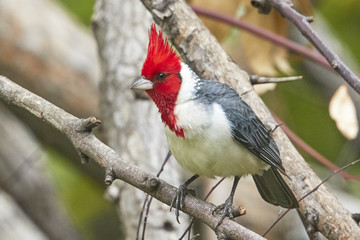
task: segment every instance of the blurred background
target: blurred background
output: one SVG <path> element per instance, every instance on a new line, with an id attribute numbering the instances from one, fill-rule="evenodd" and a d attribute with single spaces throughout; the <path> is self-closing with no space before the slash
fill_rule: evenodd
<path id="1" fill-rule="evenodd" d="M 124 230 L 121 226 L 117 202 L 105 192 L 104 171 L 92 161 L 86 165 L 82 165 L 75 151 L 65 136 L 23 111 L 0 102 L 0 239 L 124 239 Z M 96 116 L 102 120 L 100 97 L 103 88 L 101 68 L 103 59 L 98 56 L 99 49 L 92 30 L 92 18 L 95 0 L 0 0 L 0 74 L 48 100 L 78 117 Z M 353 90 L 345 87 L 343 79 L 320 64 L 310 60 L 299 54 L 216 20 L 202 18 L 206 24 L 228 53 L 240 66 L 251 74 L 276 77 L 300 75 L 304 78 L 298 81 L 256 88 L 269 109 L 296 135 L 330 162 L 340 167 L 360 158 L 360 139 L 358 134 L 360 106 L 360 98 Z M 335 0 L 295 1 L 295 8 L 304 15 L 315 16 L 313 26 L 322 38 L 354 72 L 360 73 L 360 29 L 360 4 L 358 0 L 339 1 Z M 292 25 L 273 11 L 268 15 L 261 15 L 245 0 L 218 1 L 214 0 L 194 0 L 189 2 L 195 5 L 216 11 L 267 29 L 314 50 Z M 360 212 L 360 165 L 345 170 L 351 175 L 351 181 L 337 175 L 326 184 L 351 212 Z M 292 139 L 301 153 L 321 179 L 332 173 L 330 169 L 309 153 L 309 147 L 296 145 L 299 141 Z M 248 215 L 239 221 L 262 234 L 275 218 L 279 209 L 274 208 L 264 226 L 257 226 L 258 214 Z M 278 228 L 269 239 L 308 239 L 304 231 L 286 231 Z M 106 131 L 99 129 L 96 134 L 107 143 Z M 210 239 L 212 234 L 202 233 L 199 239 Z M 238 189 L 245 189 L 249 184 L 246 179 Z M 252 198 L 243 204 L 251 210 Z M 260 214 L 265 214 L 263 208 L 259 207 Z M 209 188 L 213 183 L 204 182 Z M 272 208 L 263 203 L 265 209 Z"/>

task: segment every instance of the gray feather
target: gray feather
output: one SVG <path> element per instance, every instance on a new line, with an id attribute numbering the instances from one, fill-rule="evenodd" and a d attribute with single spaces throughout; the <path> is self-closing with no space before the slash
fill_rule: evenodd
<path id="1" fill-rule="evenodd" d="M 276 144 L 270 133 L 254 112 L 249 105 L 244 102 L 236 91 L 227 85 L 218 82 L 203 80 L 199 80 L 194 100 L 209 105 L 215 102 L 222 107 L 230 124 L 232 136 L 239 143 L 244 146 L 257 157 L 271 166 L 267 171 L 264 171 L 262 175 L 253 175 L 253 178 L 260 193 L 263 199 L 268 202 L 275 205 L 279 205 L 286 208 L 297 208 L 299 205 L 294 195 L 278 171 L 287 176 L 281 162 L 280 153 Z"/>
<path id="2" fill-rule="evenodd" d="M 275 167 L 285 175 L 285 171 L 282 165 L 279 151 L 275 142 L 264 125 L 256 115 L 249 105 L 244 102 L 236 91 L 229 86 L 218 82 L 205 80 L 199 80 L 195 100 L 210 106 L 214 101 L 222 107 L 230 124 L 233 138 L 238 142 L 244 146 L 256 156 L 271 166 Z"/>
<path id="3" fill-rule="evenodd" d="M 272 166 L 270 169 L 264 172 L 262 176 L 258 175 L 253 175 L 253 178 L 256 184 L 258 190 L 263 199 L 268 202 L 275 205 L 279 205 L 285 208 L 299 208 L 298 202 L 290 189 L 282 177 L 277 170 Z"/>

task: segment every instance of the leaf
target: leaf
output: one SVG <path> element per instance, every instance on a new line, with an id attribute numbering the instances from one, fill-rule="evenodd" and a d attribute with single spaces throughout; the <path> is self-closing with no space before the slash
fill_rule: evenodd
<path id="1" fill-rule="evenodd" d="M 329 110 L 330 116 L 336 123 L 336 125 L 339 130 L 346 138 L 350 140 L 355 139 L 359 131 L 356 110 L 353 102 L 349 95 L 346 85 L 341 85 L 334 94 L 330 101 L 329 106 Z"/>
<path id="2" fill-rule="evenodd" d="M 213 0 L 191 0 L 190 3 L 196 6 L 200 6 L 205 8 L 211 10 L 231 16 L 235 16 L 237 10 L 239 6 L 239 2 L 242 0 L 229 0 L 225 1 Z M 232 27 L 230 25 L 220 22 L 221 21 L 211 19 L 206 17 L 201 17 L 200 15 L 200 18 L 210 31 L 217 39 L 220 42 L 228 35 Z"/>
<path id="3" fill-rule="evenodd" d="M 291 75 L 293 72 L 288 60 L 288 53 L 286 49 L 278 46 L 268 41 L 255 36 L 246 32 L 241 32 L 241 41 L 245 55 L 248 61 L 249 66 L 256 75 L 277 76 L 277 69 L 286 74 Z M 257 9 L 251 6 L 250 1 L 244 0 L 242 1 L 246 9 L 245 14 L 241 19 L 245 21 L 268 30 L 280 35 L 285 36 L 287 35 L 288 21 L 284 18 L 276 11 L 272 10 L 269 15 L 263 15 L 258 13 Z"/>
<path id="4" fill-rule="evenodd" d="M 268 83 L 264 84 L 258 84 L 253 86 L 255 90 L 258 95 L 261 95 L 267 92 L 267 91 L 271 91 L 275 89 L 276 87 L 276 83 Z"/>

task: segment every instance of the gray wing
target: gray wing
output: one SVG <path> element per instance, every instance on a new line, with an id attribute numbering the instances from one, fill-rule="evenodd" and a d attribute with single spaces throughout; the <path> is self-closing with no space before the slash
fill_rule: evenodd
<path id="1" fill-rule="evenodd" d="M 203 80 L 201 83 L 201 92 L 198 91 L 199 100 L 205 102 L 210 103 L 215 102 L 221 105 L 231 126 L 232 135 L 236 141 L 240 143 L 259 158 L 271 166 L 276 168 L 284 174 L 286 173 L 282 165 L 278 148 L 274 140 L 271 136 L 270 133 L 251 108 L 244 102 L 236 91 L 227 85 L 218 82 Z"/>

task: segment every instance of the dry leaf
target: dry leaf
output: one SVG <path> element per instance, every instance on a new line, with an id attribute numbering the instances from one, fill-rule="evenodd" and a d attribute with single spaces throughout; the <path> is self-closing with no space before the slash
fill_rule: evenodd
<path id="1" fill-rule="evenodd" d="M 191 0 L 190 3 L 196 6 L 199 6 L 221 13 L 231 16 L 235 16 L 240 2 L 242 0 L 229 0 L 225 1 L 213 0 Z M 209 18 L 200 16 L 200 18 L 209 29 L 212 33 L 217 39 L 220 42 L 228 35 L 232 27 L 229 25 L 225 23 L 223 23 L 218 20 L 213 20 Z"/>
<path id="2" fill-rule="evenodd" d="M 358 127 L 358 123 L 356 111 L 353 101 L 350 97 L 346 86 L 342 84 L 337 90 L 331 99 L 329 105 L 329 110 L 330 116 L 336 123 L 336 125 L 339 130 L 347 139 L 351 140 L 356 138 L 359 130 Z"/>
<path id="3" fill-rule="evenodd" d="M 267 91 L 271 91 L 275 89 L 276 87 L 276 83 L 268 83 L 264 84 L 257 84 L 253 86 L 255 91 L 258 95 L 261 95 L 267 92 Z"/>
<path id="4" fill-rule="evenodd" d="M 277 69 L 289 75 L 293 73 L 288 61 L 288 54 L 286 49 L 279 47 L 268 41 L 255 36 L 252 34 L 245 32 L 241 32 L 241 41 L 244 53 L 248 61 L 249 66 L 256 75 L 275 76 L 277 75 Z M 277 12 L 273 10 L 267 15 L 263 15 L 258 13 L 257 9 L 251 6 L 250 1 L 244 0 L 242 4 L 245 6 L 245 14 L 241 19 L 245 21 L 263 28 L 283 36 L 287 36 L 288 21 Z"/>

